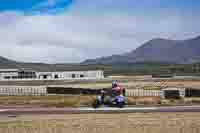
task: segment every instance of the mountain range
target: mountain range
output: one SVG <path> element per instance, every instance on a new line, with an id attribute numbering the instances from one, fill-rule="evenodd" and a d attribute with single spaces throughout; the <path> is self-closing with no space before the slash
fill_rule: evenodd
<path id="1" fill-rule="evenodd" d="M 90 65 L 75 63 L 74 64 L 70 63 L 56 64 L 39 63 L 32 63 L 24 62 L 20 62 L 5 58 L 1 56 L 0 57 L 0 69 L 26 69 L 30 70 L 31 69 L 35 71 L 39 71 L 43 72 L 50 71 L 82 71 L 93 70 L 105 68 L 105 66 L 99 65 Z"/>
<path id="2" fill-rule="evenodd" d="M 105 64 L 126 63 L 133 63 L 154 62 L 172 63 L 181 64 L 188 64 L 193 63 L 200 62 L 200 36 L 197 37 L 185 40 L 172 40 L 160 38 L 153 39 L 145 43 L 139 47 L 134 50 L 130 51 L 130 52 L 118 55 L 114 55 L 95 59 L 89 59 L 81 63 L 86 64 Z"/>
<path id="3" fill-rule="evenodd" d="M 158 38 L 150 40 L 134 50 L 130 51 L 130 52 L 118 55 L 114 55 L 106 57 L 103 57 L 95 59 L 90 59 L 86 60 L 83 62 L 75 64 L 56 64 L 34 63 L 28 63 L 20 62 L 8 59 L 1 56 L 0 57 L 0 68 L 31 68 L 35 70 L 42 71 L 54 71 L 75 70 L 87 70 L 88 68 L 92 69 L 96 69 L 99 67 L 98 64 L 108 64 L 106 65 L 115 64 L 127 64 L 155 62 L 162 63 L 184 64 L 188 64 L 200 62 L 200 36 L 197 37 L 185 40 L 173 40 Z"/>

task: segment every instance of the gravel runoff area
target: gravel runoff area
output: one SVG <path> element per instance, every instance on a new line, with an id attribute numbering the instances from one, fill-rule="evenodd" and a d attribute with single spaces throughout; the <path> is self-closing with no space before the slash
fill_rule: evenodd
<path id="1" fill-rule="evenodd" d="M 187 112 L 173 112 L 171 113 L 124 113 L 114 114 L 110 113 L 102 114 L 103 113 L 97 114 L 74 114 L 52 115 L 24 115 L 15 117 L 13 116 L 5 116 L 7 115 L 0 116 L 0 133 L 200 133 L 200 112 L 193 113 Z"/>

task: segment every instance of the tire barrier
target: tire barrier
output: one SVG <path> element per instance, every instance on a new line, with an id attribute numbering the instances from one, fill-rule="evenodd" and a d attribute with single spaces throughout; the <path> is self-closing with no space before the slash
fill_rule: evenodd
<path id="1" fill-rule="evenodd" d="M 185 93 L 186 91 L 185 90 L 187 89 L 183 88 L 166 88 L 162 89 L 161 93 L 161 97 L 164 99 L 179 99 L 185 97 Z"/>
<path id="2" fill-rule="evenodd" d="M 188 88 L 186 88 L 185 93 L 185 97 L 200 97 L 200 89 Z"/>
<path id="3" fill-rule="evenodd" d="M 78 95 L 97 95 L 101 94 L 101 92 L 103 89 L 106 93 L 107 94 L 111 93 L 111 89 L 110 88 L 98 89 L 81 88 L 77 88 L 61 87 L 47 87 L 47 93 L 50 94 L 63 94 Z"/>
<path id="4" fill-rule="evenodd" d="M 66 94 L 75 95 L 80 95 L 81 89 L 82 88 L 71 88 L 57 87 L 47 87 L 47 94 L 57 94 L 57 95 L 61 94 L 68 95 Z"/>
<path id="5" fill-rule="evenodd" d="M 165 93 L 165 98 L 168 99 L 180 99 L 181 97 L 180 98 L 180 94 L 179 90 L 166 90 Z"/>

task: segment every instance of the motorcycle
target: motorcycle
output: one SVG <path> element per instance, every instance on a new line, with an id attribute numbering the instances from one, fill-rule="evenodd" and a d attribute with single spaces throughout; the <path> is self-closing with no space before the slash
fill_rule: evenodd
<path id="1" fill-rule="evenodd" d="M 102 96 L 97 96 L 96 100 L 94 101 L 93 106 L 95 108 L 97 108 L 103 105 L 105 106 L 112 107 L 116 107 L 123 108 L 126 104 L 127 106 L 127 100 L 125 96 L 121 95 L 113 96 L 114 95 L 109 96 L 101 95 Z"/>

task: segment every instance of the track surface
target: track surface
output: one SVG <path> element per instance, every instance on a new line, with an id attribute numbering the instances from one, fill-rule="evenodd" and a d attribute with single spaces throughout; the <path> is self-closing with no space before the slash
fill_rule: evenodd
<path id="1" fill-rule="evenodd" d="M 132 107 L 118 108 L 104 107 L 96 109 L 92 108 L 22 108 L 4 109 L 0 109 L 0 115 L 11 115 L 36 114 L 57 114 L 76 113 L 123 113 L 142 112 L 200 112 L 200 106 L 173 106 L 169 107 Z"/>

